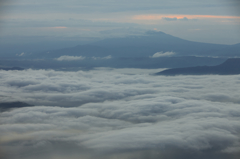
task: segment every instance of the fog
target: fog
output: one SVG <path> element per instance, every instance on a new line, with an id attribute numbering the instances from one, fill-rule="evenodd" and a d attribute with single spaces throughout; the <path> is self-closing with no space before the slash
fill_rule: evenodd
<path id="1" fill-rule="evenodd" d="M 153 76 L 161 69 L 123 69 L 99 68 L 87 71 L 67 72 L 62 71 L 46 70 L 0 71 L 1 89 L 0 98 L 1 102 L 23 102 L 34 106 L 23 107 L 5 110 L 0 113 L 0 128 L 1 158 L 19 159 L 38 158 L 60 159 L 67 158 L 73 159 L 78 158 L 107 158 L 111 159 L 120 158 L 161 158 L 165 159 L 178 158 L 200 158 L 237 159 L 239 155 L 240 139 L 239 141 L 240 123 L 239 92 L 240 75 L 228 76 L 211 75 L 201 76 Z"/>

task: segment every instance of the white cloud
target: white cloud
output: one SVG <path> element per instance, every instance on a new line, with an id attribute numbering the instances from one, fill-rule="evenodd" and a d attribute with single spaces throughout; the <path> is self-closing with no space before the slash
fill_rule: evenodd
<path id="1" fill-rule="evenodd" d="M 111 59 L 112 57 L 110 54 L 109 56 L 103 57 L 103 59 Z"/>
<path id="2" fill-rule="evenodd" d="M 172 56 L 176 54 L 175 52 L 164 52 L 166 53 L 160 52 L 155 53 L 153 56 L 149 56 L 152 58 L 164 57 L 168 56 Z"/>
<path id="3" fill-rule="evenodd" d="M 26 53 L 22 52 L 22 53 L 18 55 L 21 56 L 22 56 Z"/>
<path id="4" fill-rule="evenodd" d="M 111 59 L 112 57 L 113 56 L 109 55 L 105 57 L 97 57 L 93 56 L 92 59 L 96 60 L 101 59 Z"/>
<path id="5" fill-rule="evenodd" d="M 20 108 L 0 113 L 0 136 L 1 148 L 11 155 L 24 154 L 22 158 L 33 158 L 34 152 L 47 151 L 38 158 L 43 155 L 56 156 L 64 152 L 67 158 L 74 158 L 73 153 L 77 156 L 86 155 L 82 158 L 97 158 L 91 154 L 98 155 L 98 152 L 105 152 L 97 157 L 108 158 L 115 158 L 111 154 L 124 156 L 119 158 L 136 158 L 140 154 L 150 154 L 144 158 L 160 158 L 160 155 L 170 155 L 165 152 L 173 153 L 173 157 L 193 154 L 197 155 L 204 154 L 201 158 L 210 158 L 215 155 L 219 154 L 218 158 L 229 158 L 238 153 L 240 144 L 239 139 L 240 121 L 239 95 L 240 75 L 228 76 L 211 75 L 205 76 L 152 76 L 147 73 L 155 70 L 123 69 L 102 68 L 88 71 L 67 72 L 47 70 L 0 71 L 0 98 L 1 102 L 23 101 L 37 106 Z"/>
<path id="6" fill-rule="evenodd" d="M 72 61 L 79 60 L 83 60 L 86 58 L 82 56 L 73 56 L 63 55 L 65 56 L 60 56 L 60 57 L 55 59 L 55 60 L 60 61 Z"/>

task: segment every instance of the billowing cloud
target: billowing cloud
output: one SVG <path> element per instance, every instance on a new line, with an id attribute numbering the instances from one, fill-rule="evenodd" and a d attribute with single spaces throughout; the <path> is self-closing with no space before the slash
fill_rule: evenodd
<path id="1" fill-rule="evenodd" d="M 225 159 L 233 158 L 239 155 L 240 149 L 239 135 L 240 125 L 239 91 L 240 75 L 228 76 L 211 75 L 201 76 L 153 76 L 149 74 L 159 70 L 99 68 L 94 70 L 71 72 L 48 70 L 0 71 L 1 84 L 0 101 L 5 102 L 22 101 L 36 106 L 20 108 L 5 111 L 0 113 L 0 141 L 1 149 L 11 158 L 68 158 L 72 159 L 79 158 L 142 158 L 148 158 L 152 159 L 159 158 L 214 158 Z"/>
<path id="2" fill-rule="evenodd" d="M 69 61 L 82 60 L 86 58 L 82 56 L 73 56 L 63 55 L 65 56 L 60 56 L 60 57 L 55 59 L 55 60 L 60 61 Z"/>
<path id="3" fill-rule="evenodd" d="M 175 52 L 164 52 L 166 53 L 160 52 L 155 53 L 153 56 L 151 56 L 149 57 L 154 58 L 169 56 L 172 56 L 176 54 Z"/>

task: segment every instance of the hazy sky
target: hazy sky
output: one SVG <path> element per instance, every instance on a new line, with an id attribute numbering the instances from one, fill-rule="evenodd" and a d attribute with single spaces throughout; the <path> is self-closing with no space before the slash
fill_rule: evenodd
<path id="1" fill-rule="evenodd" d="M 137 35 L 142 34 L 148 30 L 158 30 L 185 39 L 204 42 L 230 44 L 240 43 L 240 23 L 239 0 L 203 0 L 199 1 L 185 0 L 170 0 L 166 1 L 160 0 L 108 0 L 90 0 L 86 1 L 80 0 L 70 0 L 66 1 L 60 0 L 43 0 L 39 1 L 35 0 L 0 0 L 0 43 L 14 43 L 33 42 L 47 40 L 61 40 L 65 41 L 72 40 L 87 40 L 90 38 L 103 38 L 115 36 Z"/>

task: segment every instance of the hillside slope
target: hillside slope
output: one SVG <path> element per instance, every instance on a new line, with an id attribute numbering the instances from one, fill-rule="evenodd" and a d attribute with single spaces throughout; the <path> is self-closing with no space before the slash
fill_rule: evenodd
<path id="1" fill-rule="evenodd" d="M 233 58 L 227 60 L 223 63 L 219 65 L 215 66 L 200 66 L 194 67 L 178 68 L 170 69 L 162 71 L 158 73 L 155 74 L 158 75 L 200 75 L 211 74 L 228 75 L 240 74 L 240 58 Z"/>

